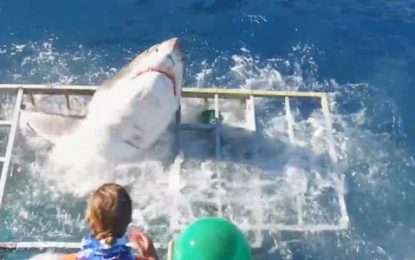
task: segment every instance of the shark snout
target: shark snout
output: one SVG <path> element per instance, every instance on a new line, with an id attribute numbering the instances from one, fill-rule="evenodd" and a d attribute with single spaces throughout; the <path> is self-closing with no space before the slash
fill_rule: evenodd
<path id="1" fill-rule="evenodd" d="M 181 48 L 181 41 L 177 38 L 173 38 L 174 40 L 173 50 L 178 51 L 180 52 Z"/>
<path id="2" fill-rule="evenodd" d="M 179 39 L 175 37 L 176 38 L 172 38 L 166 41 L 166 43 L 169 47 L 170 45 L 171 50 L 178 52 L 180 52 L 181 51 L 180 46 L 181 48 L 181 44 Z"/>

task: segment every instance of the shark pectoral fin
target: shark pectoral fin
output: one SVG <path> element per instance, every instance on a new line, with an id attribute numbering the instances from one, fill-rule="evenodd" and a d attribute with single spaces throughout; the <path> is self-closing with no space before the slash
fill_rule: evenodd
<path id="1" fill-rule="evenodd" d="M 45 139 L 54 144 L 57 140 L 63 136 L 68 135 L 75 131 L 77 127 L 82 121 L 85 117 L 75 116 L 68 116 L 57 114 L 52 114 L 40 112 L 36 112 L 26 111 L 22 110 L 20 115 L 19 126 L 20 130 L 24 135 L 33 136 L 39 136 Z"/>

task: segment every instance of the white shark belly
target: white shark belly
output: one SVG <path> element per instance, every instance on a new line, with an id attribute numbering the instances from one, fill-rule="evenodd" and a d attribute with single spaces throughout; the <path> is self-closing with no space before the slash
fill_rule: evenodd
<path id="1" fill-rule="evenodd" d="M 149 148 L 160 136 L 165 131 L 172 120 L 178 108 L 178 100 L 175 96 L 165 94 L 173 88 L 171 81 L 166 83 L 156 85 L 153 89 L 140 99 L 134 101 L 131 105 L 133 113 L 129 117 L 124 117 L 122 121 L 117 124 L 110 126 L 110 137 L 107 144 L 106 152 L 106 156 L 114 160 L 134 159 L 133 157 L 139 156 L 142 151 Z"/>
<path id="2" fill-rule="evenodd" d="M 141 87 L 139 91 L 125 88 L 122 92 L 118 87 L 117 92 L 109 90 L 105 90 L 95 95 L 95 100 L 91 101 L 90 111 L 87 117 L 73 134 L 65 138 L 55 145 L 55 158 L 59 162 L 67 161 L 71 158 L 82 161 L 89 157 L 99 156 L 111 162 L 116 162 L 134 159 L 138 159 L 140 155 L 155 142 L 166 129 L 172 120 L 179 105 L 179 99 L 173 95 L 173 86 L 172 82 L 159 75 L 148 75 L 140 79 L 146 83 Z M 128 96 L 135 96 L 129 103 L 120 103 L 114 102 L 114 99 L 124 100 Z M 103 106 L 106 102 L 107 106 Z"/>

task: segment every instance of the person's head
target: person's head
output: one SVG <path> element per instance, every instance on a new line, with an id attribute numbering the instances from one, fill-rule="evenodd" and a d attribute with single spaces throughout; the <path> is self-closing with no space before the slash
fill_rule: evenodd
<path id="1" fill-rule="evenodd" d="M 232 223 L 222 218 L 212 217 L 199 219 L 185 228 L 175 240 L 169 251 L 170 260 L 185 260 L 189 259 L 196 260 L 252 260 L 249 244 L 241 231 Z"/>
<path id="2" fill-rule="evenodd" d="M 86 214 L 86 220 L 90 225 L 93 236 L 99 240 L 105 240 L 106 244 L 112 245 L 116 239 L 124 235 L 131 220 L 132 216 L 132 203 L 128 192 L 120 185 L 112 183 L 108 183 L 102 185 L 89 196 Z"/>

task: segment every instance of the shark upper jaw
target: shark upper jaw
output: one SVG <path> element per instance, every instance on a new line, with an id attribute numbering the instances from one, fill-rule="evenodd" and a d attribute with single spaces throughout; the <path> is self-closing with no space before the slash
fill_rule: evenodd
<path id="1" fill-rule="evenodd" d="M 174 73 L 170 73 L 166 71 L 160 69 L 154 68 L 148 68 L 144 70 L 141 70 L 132 78 L 135 79 L 144 74 L 144 73 L 153 72 L 159 73 L 163 75 L 168 78 L 171 82 L 173 86 L 173 92 L 174 96 L 177 96 L 177 94 L 176 79 Z"/>

